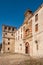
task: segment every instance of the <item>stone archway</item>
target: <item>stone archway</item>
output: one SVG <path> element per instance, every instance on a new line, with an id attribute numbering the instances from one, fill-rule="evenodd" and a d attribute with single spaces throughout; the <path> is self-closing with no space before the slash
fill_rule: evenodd
<path id="1" fill-rule="evenodd" d="M 28 54 L 29 54 L 29 43 L 27 41 L 25 44 L 25 53 Z"/>

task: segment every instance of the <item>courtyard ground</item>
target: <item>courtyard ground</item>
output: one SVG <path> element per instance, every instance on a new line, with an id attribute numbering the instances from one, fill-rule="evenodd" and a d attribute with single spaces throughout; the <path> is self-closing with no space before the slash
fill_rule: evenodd
<path id="1" fill-rule="evenodd" d="M 31 57 L 27 55 L 17 54 L 0 54 L 0 65 L 43 65 L 43 58 L 37 59 L 31 58 Z"/>

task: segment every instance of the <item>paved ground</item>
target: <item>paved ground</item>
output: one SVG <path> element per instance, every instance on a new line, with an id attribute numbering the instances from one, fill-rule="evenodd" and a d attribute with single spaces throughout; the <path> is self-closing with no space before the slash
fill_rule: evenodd
<path id="1" fill-rule="evenodd" d="M 43 58 L 38 59 L 34 59 L 28 56 L 28 55 L 16 54 L 0 54 L 0 65 L 43 65 Z"/>
<path id="2" fill-rule="evenodd" d="M 3 54 L 1 55 L 0 53 L 0 65 L 19 65 L 26 60 L 29 60 L 30 59 L 28 55 L 16 54 Z"/>

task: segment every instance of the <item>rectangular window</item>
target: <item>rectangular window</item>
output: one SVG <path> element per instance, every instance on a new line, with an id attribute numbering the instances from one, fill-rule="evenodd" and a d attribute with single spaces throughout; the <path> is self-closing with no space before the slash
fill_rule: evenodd
<path id="1" fill-rule="evenodd" d="M 38 24 L 36 24 L 35 27 L 35 32 L 39 31 L 38 30 Z"/>
<path id="2" fill-rule="evenodd" d="M 36 14 L 35 17 L 35 23 L 38 19 L 38 14 Z"/>
<path id="3" fill-rule="evenodd" d="M 22 44 L 19 45 L 22 46 Z"/>
<path id="4" fill-rule="evenodd" d="M 12 28 L 12 31 L 14 31 L 14 28 Z"/>
<path id="5" fill-rule="evenodd" d="M 10 42 L 8 42 L 8 45 L 10 45 Z"/>
<path id="6" fill-rule="evenodd" d="M 7 35 L 7 33 L 4 34 Z"/>
<path id="7" fill-rule="evenodd" d="M 10 38 L 7 39 L 10 40 Z"/>
<path id="8" fill-rule="evenodd" d="M 25 26 L 24 25 L 23 30 L 25 30 Z"/>
<path id="9" fill-rule="evenodd" d="M 37 45 L 37 51 L 38 49 L 38 43 Z"/>
<path id="10" fill-rule="evenodd" d="M 13 36 L 13 32 L 11 35 Z"/>
<path id="11" fill-rule="evenodd" d="M 22 33 L 22 29 L 21 27 L 21 31 Z"/>
<path id="12" fill-rule="evenodd" d="M 6 25 L 4 28 L 5 29 L 7 29 Z"/>
<path id="13" fill-rule="evenodd" d="M 16 39 L 17 41 L 17 36 Z"/>
<path id="14" fill-rule="evenodd" d="M 9 30 L 12 28 L 8 27 L 8 31 Z"/>
<path id="15" fill-rule="evenodd" d="M 3 41 L 3 44 L 5 44 L 5 41 Z"/>
<path id="16" fill-rule="evenodd" d="M 18 35 L 18 39 L 19 41 L 19 37 Z"/>
<path id="17" fill-rule="evenodd" d="M 21 35 L 21 40 L 22 38 L 22 33 Z"/>
<path id="18" fill-rule="evenodd" d="M 10 50 L 10 48 L 7 49 Z"/>

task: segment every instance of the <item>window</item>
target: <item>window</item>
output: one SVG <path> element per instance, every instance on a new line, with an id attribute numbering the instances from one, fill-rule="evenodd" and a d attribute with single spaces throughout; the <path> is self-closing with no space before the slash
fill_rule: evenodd
<path id="1" fill-rule="evenodd" d="M 11 42 L 8 42 L 8 46 L 10 43 Z"/>
<path id="2" fill-rule="evenodd" d="M 8 31 L 9 30 L 12 28 L 8 27 Z"/>
<path id="3" fill-rule="evenodd" d="M 11 35 L 13 36 L 13 32 Z"/>
<path id="4" fill-rule="evenodd" d="M 22 46 L 21 49 L 22 51 Z"/>
<path id="5" fill-rule="evenodd" d="M 19 45 L 22 46 L 22 44 Z"/>
<path id="6" fill-rule="evenodd" d="M 26 29 L 26 32 L 29 32 L 29 29 Z"/>
<path id="7" fill-rule="evenodd" d="M 31 28 L 32 25 L 32 19 L 31 19 L 28 24 L 29 24 Z"/>
<path id="8" fill-rule="evenodd" d="M 12 31 L 14 31 L 14 28 L 12 28 Z"/>
<path id="9" fill-rule="evenodd" d="M 7 29 L 6 25 L 4 28 L 5 29 Z"/>
<path id="10" fill-rule="evenodd" d="M 31 30 L 27 29 L 26 28 L 25 33 L 26 36 L 29 35 L 30 31 Z"/>
<path id="11" fill-rule="evenodd" d="M 7 49 L 10 50 L 10 48 Z"/>
<path id="12" fill-rule="evenodd" d="M 25 26 L 24 25 L 23 30 L 25 30 Z"/>
<path id="13" fill-rule="evenodd" d="M 3 37 L 5 37 L 5 34 L 3 34 Z"/>
<path id="14" fill-rule="evenodd" d="M 35 32 L 39 31 L 38 30 L 38 24 L 36 24 L 35 27 Z"/>
<path id="15" fill-rule="evenodd" d="M 38 49 L 38 42 L 39 41 L 35 40 L 36 46 L 37 51 Z"/>
<path id="16" fill-rule="evenodd" d="M 35 17 L 35 21 L 39 20 L 38 19 L 38 14 L 36 14 Z"/>
<path id="17" fill-rule="evenodd" d="M 17 36 L 16 39 L 17 41 Z"/>
<path id="18" fill-rule="evenodd" d="M 38 49 L 38 43 L 37 45 L 37 51 Z"/>
<path id="19" fill-rule="evenodd" d="M 21 27 L 21 31 L 22 33 L 22 29 Z"/>
<path id="20" fill-rule="evenodd" d="M 8 34 L 6 33 L 5 33 L 6 35 Z"/>
<path id="21" fill-rule="evenodd" d="M 21 33 L 21 37 L 22 39 L 22 35 Z"/>
<path id="22" fill-rule="evenodd" d="M 5 41 L 3 41 L 3 44 L 5 44 Z"/>
<path id="23" fill-rule="evenodd" d="M 7 39 L 10 40 L 10 38 Z"/>
<path id="24" fill-rule="evenodd" d="M 18 39 L 19 41 L 19 37 L 18 35 Z"/>

